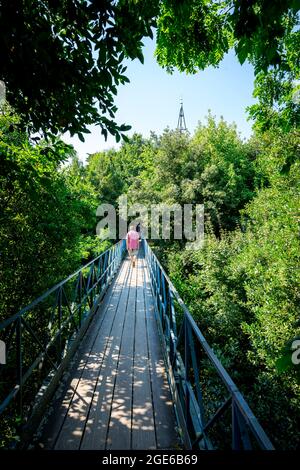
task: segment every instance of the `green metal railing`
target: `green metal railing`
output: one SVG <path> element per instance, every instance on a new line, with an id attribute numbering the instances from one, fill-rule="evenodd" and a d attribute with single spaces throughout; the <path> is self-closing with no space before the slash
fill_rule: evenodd
<path id="1" fill-rule="evenodd" d="M 82 330 L 86 327 L 100 300 L 103 296 L 112 278 L 119 268 L 124 252 L 124 243 L 121 241 L 53 287 L 20 311 L 0 324 L 0 338 L 6 345 L 6 363 L 0 365 L 0 413 L 3 422 L 9 423 L 10 417 L 21 425 L 30 419 L 30 415 L 36 404 L 36 398 L 50 373 L 57 373 L 76 339 Z"/>
<path id="2" fill-rule="evenodd" d="M 165 351 L 165 357 L 168 368 L 168 374 L 177 416 L 185 446 L 190 449 L 198 449 L 231 448 L 235 450 L 258 448 L 268 450 L 274 449 L 272 444 L 239 390 L 207 342 L 180 296 L 157 259 L 146 240 L 144 240 L 144 250 L 156 304 L 156 308 Z"/>

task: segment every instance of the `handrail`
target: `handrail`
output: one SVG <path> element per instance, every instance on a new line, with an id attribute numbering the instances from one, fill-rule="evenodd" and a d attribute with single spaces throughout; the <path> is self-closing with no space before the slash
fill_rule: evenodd
<path id="1" fill-rule="evenodd" d="M 87 268 L 108 254 L 112 248 L 109 248 L 92 260 L 83 266 L 63 280 L 58 283 L 49 289 L 40 296 L 33 301 L 18 312 L 7 319 L 0 323 L 0 331 L 21 316 L 28 311 L 35 307 L 39 303 L 41 302 L 52 293 L 65 284 L 71 279 L 73 278 L 83 270 Z"/>
<path id="2" fill-rule="evenodd" d="M 273 445 L 258 421 L 241 393 L 207 342 L 185 304 L 146 240 L 144 240 L 144 249 L 153 292 L 156 304 L 156 309 L 165 350 L 165 357 L 168 367 L 168 374 L 177 415 L 183 438 L 186 447 L 194 449 L 212 449 L 217 446 L 212 443 L 219 440 L 214 427 L 218 423 L 222 428 L 222 433 L 226 433 L 231 427 L 231 448 L 235 450 L 243 449 L 247 450 L 257 447 L 266 450 L 274 450 Z M 205 396 L 208 392 L 209 387 L 203 376 L 211 373 L 207 366 L 207 362 L 220 379 L 222 385 L 229 395 L 222 400 L 216 410 L 212 411 L 205 407 Z M 231 419 L 225 419 L 226 412 L 231 406 Z M 224 443 L 226 439 L 224 435 Z"/>
<path id="3" fill-rule="evenodd" d="M 12 316 L 0 323 L 0 339 L 4 341 L 6 346 L 6 364 L 0 364 L 0 416 L 9 406 L 9 414 L 21 422 L 28 419 L 34 405 L 34 397 L 52 371 L 58 370 L 72 345 L 95 311 L 99 301 L 103 296 L 112 278 L 118 269 L 124 253 L 124 241 L 122 240 L 110 248 L 44 293 L 28 305 Z M 26 384 L 31 378 L 33 383 L 29 389 Z"/>

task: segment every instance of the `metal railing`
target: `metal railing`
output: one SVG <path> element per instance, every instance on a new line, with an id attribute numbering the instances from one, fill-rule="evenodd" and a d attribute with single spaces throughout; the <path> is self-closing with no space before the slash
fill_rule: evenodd
<path id="1" fill-rule="evenodd" d="M 30 415 L 36 404 L 36 397 L 41 394 L 41 388 L 45 390 L 45 379 L 51 374 L 56 375 L 76 340 L 87 326 L 99 302 L 103 296 L 112 278 L 117 271 L 122 260 L 125 242 L 121 241 L 53 287 L 20 311 L 0 324 L 0 339 L 5 343 L 6 351 L 6 363 L 0 365 L 0 414 L 9 427 L 9 417 L 20 424 L 29 419 Z M 8 411 L 8 418 L 3 418 Z"/>
<path id="2" fill-rule="evenodd" d="M 177 417 L 185 446 L 190 449 L 209 449 L 230 447 L 235 450 L 243 449 L 245 450 L 258 448 L 268 450 L 275 449 L 239 390 L 207 342 L 180 296 L 145 239 L 144 244 L 145 255 L 150 276 L 162 338 L 164 345 L 169 380 Z"/>

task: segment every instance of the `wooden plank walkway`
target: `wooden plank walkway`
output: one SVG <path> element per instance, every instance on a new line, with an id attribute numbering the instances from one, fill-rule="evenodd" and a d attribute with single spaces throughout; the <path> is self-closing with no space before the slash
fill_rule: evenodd
<path id="1" fill-rule="evenodd" d="M 81 344 L 73 364 L 65 376 L 46 416 L 38 440 L 40 445 L 47 449 L 68 450 L 91 449 L 95 450 L 112 449 L 171 449 L 178 448 L 178 440 L 175 417 L 154 313 L 154 301 L 151 290 L 148 272 L 144 258 L 139 257 L 135 268 L 132 268 L 128 259 L 123 262 L 117 275 L 104 298 Z"/>

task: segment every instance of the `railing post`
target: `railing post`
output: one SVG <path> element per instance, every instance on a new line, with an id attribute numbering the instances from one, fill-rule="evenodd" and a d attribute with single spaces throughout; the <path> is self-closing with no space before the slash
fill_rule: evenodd
<path id="1" fill-rule="evenodd" d="M 161 285 L 161 306 L 162 314 L 161 312 L 163 329 L 167 343 L 168 345 L 168 331 L 165 331 L 168 326 L 168 324 L 166 318 L 167 313 L 166 308 L 166 299 L 165 282 L 163 274 L 161 270 L 160 269 Z"/>
<path id="2" fill-rule="evenodd" d="M 171 362 L 173 365 L 176 354 L 177 331 L 176 326 L 176 321 L 174 318 L 175 314 L 174 303 L 173 295 L 171 291 L 169 290 L 170 313 L 170 326 L 171 324 L 170 333 L 170 354 Z"/>
<path id="3" fill-rule="evenodd" d="M 79 291 L 78 295 L 79 301 L 79 307 L 78 311 L 79 321 L 79 328 L 81 327 L 82 319 L 82 271 L 80 271 L 79 276 Z"/>
<path id="4" fill-rule="evenodd" d="M 110 272 L 110 276 L 112 276 L 114 272 L 115 268 L 116 254 L 116 249 L 114 246 L 111 251 L 111 261 Z"/>
<path id="5" fill-rule="evenodd" d="M 241 448 L 241 440 L 240 436 L 238 419 L 237 414 L 237 408 L 233 398 L 232 403 L 232 449 L 235 450 L 240 450 Z"/>
<path id="6" fill-rule="evenodd" d="M 94 271 L 95 265 L 93 262 L 90 268 L 91 269 L 90 284 L 90 308 L 94 307 L 93 306 L 94 298 L 94 287 L 93 289 L 94 283 Z"/>
<path id="7" fill-rule="evenodd" d="M 157 296 L 159 315 L 163 326 L 162 308 L 161 299 L 161 273 L 157 262 L 155 263 L 156 267 L 156 271 L 157 287 Z"/>
<path id="8" fill-rule="evenodd" d="M 105 286 L 107 282 L 107 271 L 108 261 L 107 263 L 108 259 L 108 254 L 106 253 L 104 257 L 103 270 L 103 285 Z"/>
<path id="9" fill-rule="evenodd" d="M 59 289 L 58 296 L 58 328 L 59 332 L 58 341 L 58 349 L 59 363 L 60 363 L 62 355 L 62 349 L 61 330 L 62 311 L 62 285 Z"/>
<path id="10" fill-rule="evenodd" d="M 114 248 L 110 250 L 109 253 L 108 271 L 108 280 L 111 276 L 113 271 L 113 266 L 114 252 Z"/>
<path id="11" fill-rule="evenodd" d="M 22 319 L 20 316 L 17 320 L 16 329 L 16 349 L 17 357 L 16 355 L 17 361 L 17 382 L 19 385 L 19 411 L 21 420 L 22 420 L 23 414 L 23 385 L 22 356 Z"/>
<path id="12" fill-rule="evenodd" d="M 190 397 L 188 385 L 190 376 L 189 367 L 190 369 L 190 361 L 189 338 L 189 330 L 188 332 L 189 324 L 186 315 L 184 315 L 184 334 L 185 368 L 185 401 L 186 399 L 185 408 L 185 412 L 186 416 L 185 416 L 187 428 L 189 432 L 190 426 Z"/>
<path id="13" fill-rule="evenodd" d="M 99 275 L 101 279 L 100 282 L 100 291 L 102 294 L 103 280 L 103 276 L 102 278 L 104 270 L 103 269 L 103 258 L 104 258 L 102 255 L 99 261 Z"/>
<path id="14" fill-rule="evenodd" d="M 204 428 L 205 424 L 205 417 L 203 401 L 201 386 L 200 381 L 200 373 L 197 361 L 197 357 L 196 350 L 194 342 L 193 335 L 191 328 L 190 327 L 188 331 L 189 343 L 189 347 L 191 363 L 191 366 L 193 370 L 194 376 L 194 383 L 196 392 L 197 400 L 199 407 L 200 415 L 201 419 L 201 423 Z"/>
<path id="15" fill-rule="evenodd" d="M 170 303 L 170 318 L 173 332 L 175 336 L 176 338 L 177 336 L 177 331 L 176 318 L 176 314 L 174 304 L 174 296 L 173 292 L 169 289 Z"/>
<path id="16" fill-rule="evenodd" d="M 98 274 L 97 274 L 99 282 L 98 283 L 98 293 L 101 294 L 102 292 L 102 287 L 103 281 L 102 277 L 103 271 L 103 258 L 102 255 L 99 259 L 98 266 Z"/>
<path id="17" fill-rule="evenodd" d="M 251 442 L 249 436 L 246 424 L 242 414 L 238 407 L 233 398 L 232 401 L 232 444 L 233 450 L 251 450 L 252 448 Z"/>

